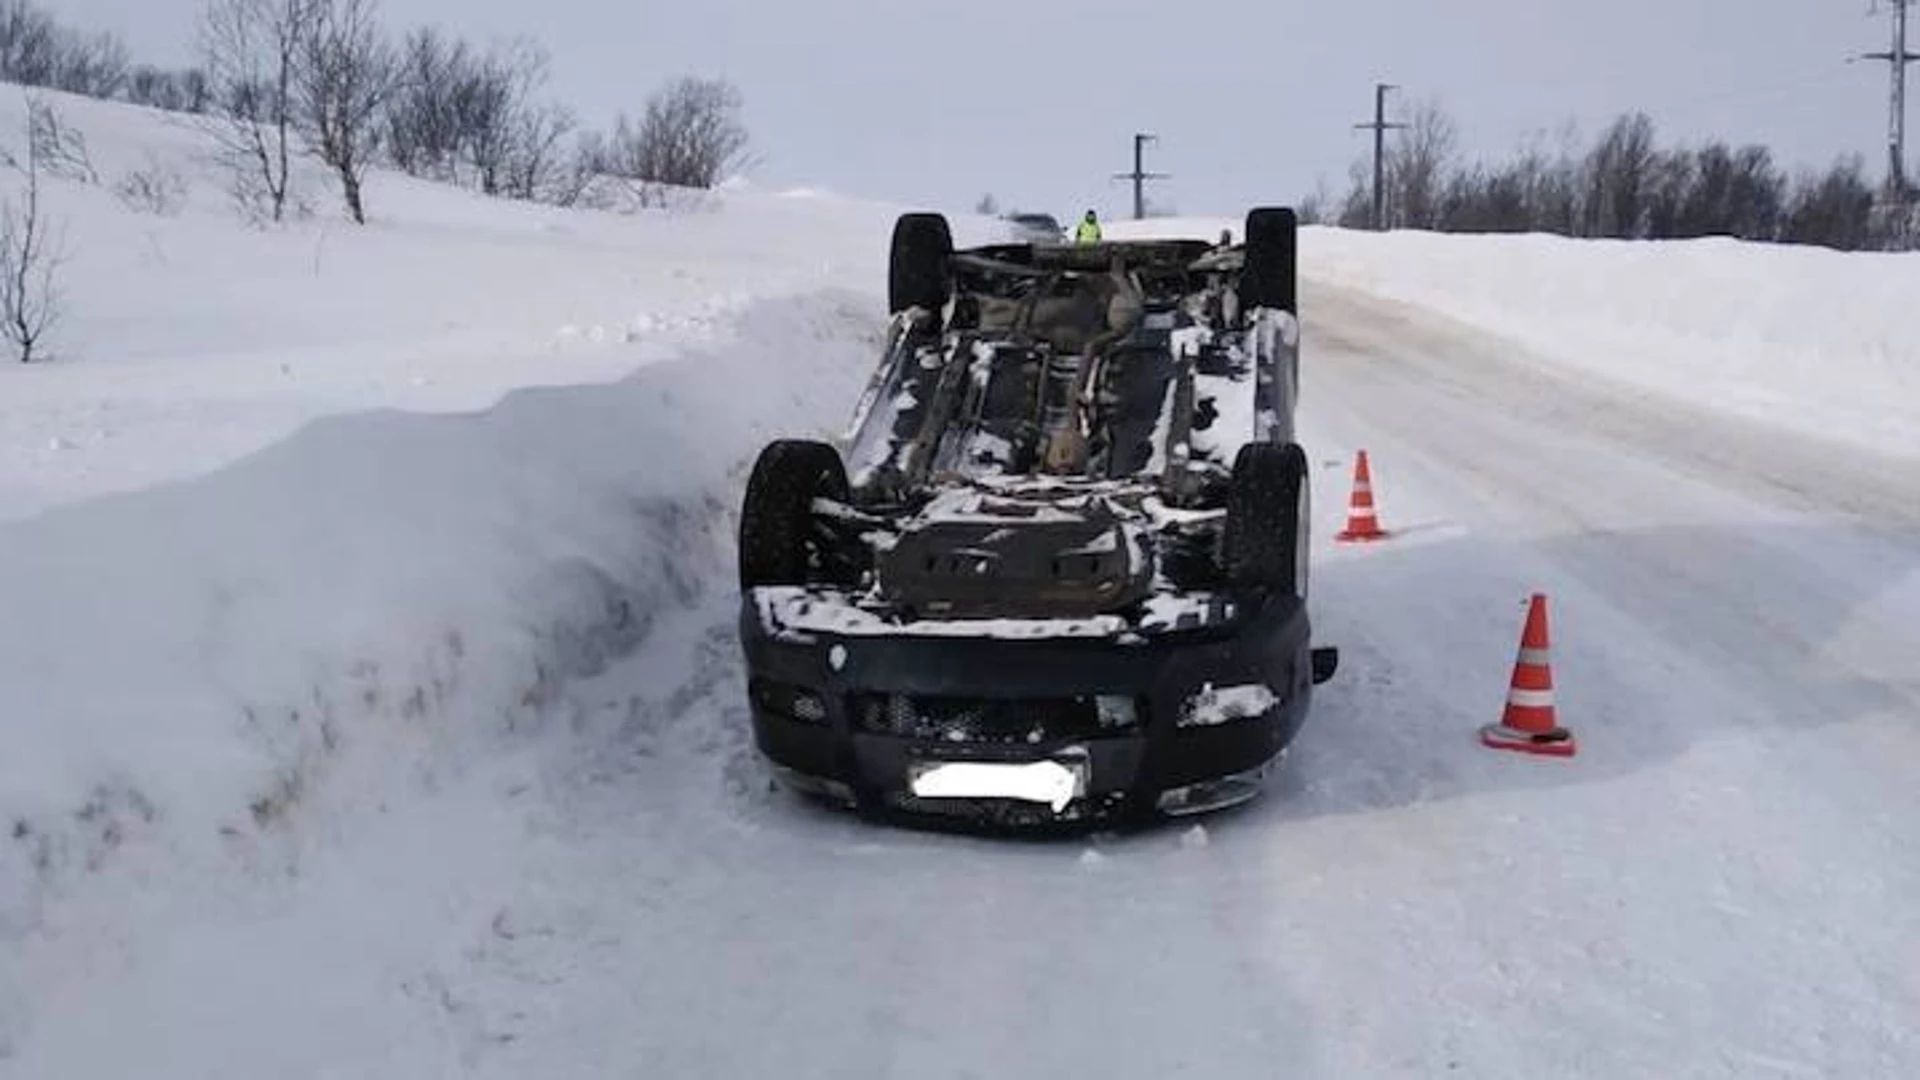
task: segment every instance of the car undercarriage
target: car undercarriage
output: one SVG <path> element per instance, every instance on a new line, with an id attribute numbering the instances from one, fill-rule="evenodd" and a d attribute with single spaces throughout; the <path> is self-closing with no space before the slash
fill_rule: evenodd
<path id="1" fill-rule="evenodd" d="M 1239 243 L 1206 239 L 998 245 L 954 251 L 944 218 L 907 214 L 895 227 L 889 286 L 892 314 L 885 351 L 855 410 L 843 447 L 792 438 L 765 447 L 748 482 L 740 526 L 741 633 L 757 747 L 800 790 L 867 809 L 982 824 L 1034 824 L 1199 811 L 1250 799 L 1304 721 L 1312 686 L 1332 676 L 1338 654 L 1312 645 L 1307 613 L 1309 490 L 1305 453 L 1294 440 L 1299 328 L 1294 292 L 1295 224 L 1290 210 L 1254 210 Z"/>

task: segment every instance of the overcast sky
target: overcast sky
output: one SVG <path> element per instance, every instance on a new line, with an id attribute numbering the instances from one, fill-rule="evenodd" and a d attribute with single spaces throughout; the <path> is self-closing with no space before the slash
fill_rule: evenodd
<path id="1" fill-rule="evenodd" d="M 1824 165 L 1843 152 L 1863 153 L 1875 178 L 1884 172 L 1887 66 L 1848 62 L 1848 56 L 1887 46 L 1887 19 L 1869 16 L 1866 0 L 1098 0 L 383 0 L 388 21 L 398 28 L 434 21 L 477 38 L 527 32 L 545 43 L 555 60 L 551 92 L 597 124 L 640 106 L 651 89 L 675 74 L 725 75 L 742 88 L 762 184 L 800 185 L 946 208 L 965 208 L 989 190 L 1003 203 L 1071 215 L 1089 204 L 1114 217 L 1130 210 L 1129 186 L 1108 176 L 1129 167 L 1132 131 L 1157 133 L 1147 166 L 1174 175 L 1150 187 L 1151 196 L 1182 212 L 1235 214 L 1252 203 L 1296 201 L 1322 177 L 1337 194 L 1369 139 L 1351 125 L 1370 116 L 1374 81 L 1401 83 L 1409 99 L 1437 97 L 1456 118 L 1467 151 L 1501 156 L 1529 135 L 1575 119 L 1588 131 L 1631 107 L 1649 111 L 1666 139 L 1710 134 L 1769 143 L 1786 163 Z M 118 30 L 142 57 L 185 62 L 201 0 L 41 0 L 71 24 Z"/>

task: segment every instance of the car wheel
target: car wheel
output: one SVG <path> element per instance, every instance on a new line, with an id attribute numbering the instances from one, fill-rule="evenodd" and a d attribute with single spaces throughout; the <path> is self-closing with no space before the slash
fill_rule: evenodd
<path id="1" fill-rule="evenodd" d="M 748 479 L 738 531 L 738 569 L 741 588 L 805 584 L 812 580 L 820 546 L 815 528 L 812 505 L 815 498 L 848 499 L 849 485 L 845 468 L 836 449 L 825 443 L 807 440 L 778 440 L 763 448 Z"/>
<path id="2" fill-rule="evenodd" d="M 1227 575 L 1237 586 L 1259 588 L 1304 599 L 1309 521 L 1308 512 L 1308 465 L 1305 453 L 1298 445 L 1257 442 L 1244 445 L 1235 459 L 1228 495 L 1223 545 Z"/>
<path id="3" fill-rule="evenodd" d="M 1297 285 L 1297 254 L 1298 220 L 1293 208 L 1256 208 L 1248 214 L 1245 225 L 1244 261 L 1238 290 L 1240 310 L 1247 311 L 1261 307 L 1281 309 L 1298 318 Z"/>
<path id="4" fill-rule="evenodd" d="M 949 225 L 944 216 L 937 213 L 908 213 L 897 218 L 891 241 L 889 276 L 889 311 L 895 315 L 915 306 L 937 312 L 945 307 L 951 291 L 951 262 L 953 243 Z"/>

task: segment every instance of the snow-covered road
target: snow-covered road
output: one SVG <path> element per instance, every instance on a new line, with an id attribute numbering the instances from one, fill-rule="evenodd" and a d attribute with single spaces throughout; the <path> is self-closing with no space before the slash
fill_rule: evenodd
<path id="1" fill-rule="evenodd" d="M 1368 447 L 1393 543 L 1321 552 L 1315 595 L 1324 638 L 1348 648 L 1346 672 L 1324 693 L 1287 778 L 1265 803 L 1188 830 L 1072 845 L 1015 845 L 873 830 L 765 796 L 749 779 L 725 603 L 712 610 L 692 698 L 639 711 L 680 734 L 661 749 L 628 725 L 585 753 L 614 783 L 555 783 L 579 832 L 530 875 L 573 914 L 551 957 L 591 957 L 589 976 L 562 981 L 544 1007 L 559 1017 L 481 1060 L 505 1076 L 574 1052 L 582 1076 L 646 1063 L 664 1074 L 899 1076 L 1902 1076 L 1920 1067 L 1920 866 L 1904 830 L 1920 810 L 1920 665 L 1920 480 L 1909 470 L 1567 376 L 1544 376 L 1511 346 L 1359 294 L 1308 290 L 1308 443 L 1325 462 L 1316 508 L 1322 539 L 1342 524 L 1351 448 Z M 1479 749 L 1472 730 L 1498 714 L 1528 592 L 1552 597 L 1562 715 L 1584 742 L 1574 762 L 1516 759 Z M 678 661 L 658 655 L 581 693 L 624 703 L 677 680 Z M 668 812 L 682 824 L 663 847 L 635 845 L 628 823 Z"/>
<path id="2" fill-rule="evenodd" d="M 1317 462 L 1314 606 L 1321 637 L 1346 653 L 1270 798 L 1203 826 L 1076 842 L 1010 843 L 874 828 L 770 794 L 749 755 L 723 552 L 713 552 L 707 593 L 656 626 L 633 660 L 571 688 L 568 733 L 391 812 L 375 841 L 305 852 L 308 891 L 172 919 L 172 943 L 111 978 L 71 974 L 11 1063 L 24 1076 L 677 1076 L 1894 1077 L 1920 1074 L 1920 856 L 1906 834 L 1920 803 L 1920 468 L 1698 412 L 1531 362 L 1513 346 L 1402 306 L 1323 286 L 1306 289 L 1304 441 Z M 1561 718 L 1582 740 L 1578 758 L 1551 762 L 1484 751 L 1473 730 L 1498 717 L 1529 592 L 1550 595 Z M 1353 450 L 1368 448 L 1388 543 L 1338 547 Z"/>
<path id="3" fill-rule="evenodd" d="M 1321 626 L 1349 646 L 1349 677 L 1333 698 L 1293 775 L 1331 801 L 1414 813 L 1452 883 L 1423 894 L 1404 861 L 1370 896 L 1422 897 L 1456 913 L 1424 923 L 1360 914 L 1377 932 L 1416 936 L 1439 979 L 1402 979 L 1410 1006 L 1453 998 L 1461 980 L 1482 984 L 1452 1015 L 1421 1009 L 1434 1051 L 1461 1032 L 1510 1021 L 1510 1059 L 1496 1036 L 1474 1050 L 1469 1071 L 1595 1075 L 1908 1075 L 1920 1064 L 1920 913 L 1913 904 L 1920 868 L 1905 828 L 1920 808 L 1920 732 L 1920 468 L 1714 416 L 1550 369 L 1511 345 L 1384 302 L 1321 288 L 1309 291 L 1311 446 L 1368 446 L 1386 524 L 1406 530 L 1400 544 L 1322 563 Z M 1561 713 L 1585 744 L 1575 763 L 1509 761 L 1468 746 L 1469 728 L 1496 715 L 1525 593 L 1536 588 L 1553 597 Z M 1383 1038 L 1403 1026 L 1390 1013 L 1360 1025 Z"/>
<path id="4" fill-rule="evenodd" d="M 730 670 L 699 679 L 699 705 L 662 710 L 696 748 L 719 739 L 732 761 L 693 772 L 693 786 L 665 802 L 657 792 L 687 761 L 670 752 L 638 765 L 632 782 L 592 787 L 572 868 L 538 874 L 595 910 L 576 925 L 573 954 L 613 940 L 595 978 L 568 984 L 560 1043 L 501 1053 L 502 1075 L 552 1058 L 559 1045 L 600 1048 L 583 1072 L 649 1060 L 675 1072 L 949 1076 L 1022 1075 L 1898 1076 L 1919 1068 L 1920 868 L 1904 830 L 1920 809 L 1920 665 L 1920 479 L 1911 470 L 1541 370 L 1505 344 L 1357 294 L 1309 289 L 1307 440 L 1322 459 L 1318 535 L 1330 538 L 1342 521 L 1350 448 L 1369 447 L 1392 544 L 1321 552 L 1316 597 L 1325 638 L 1348 647 L 1346 674 L 1326 690 L 1285 782 L 1267 802 L 1206 827 L 1081 845 L 1015 846 L 869 830 L 741 790 L 744 721 Z M 1563 715 L 1585 744 L 1572 763 L 1515 759 L 1479 749 L 1472 730 L 1499 713 L 1526 596 L 1536 588 L 1552 597 Z M 672 807 L 695 810 L 674 851 L 634 850 L 621 823 Z M 728 666 L 726 611 L 714 611 L 709 661 Z"/>

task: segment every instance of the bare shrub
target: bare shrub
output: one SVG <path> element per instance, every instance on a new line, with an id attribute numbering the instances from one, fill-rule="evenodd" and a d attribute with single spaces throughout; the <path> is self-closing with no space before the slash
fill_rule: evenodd
<path id="1" fill-rule="evenodd" d="M 40 358 L 45 337 L 58 321 L 62 306 L 56 278 L 64 259 L 61 241 L 49 229 L 42 201 L 43 165 L 39 141 L 33 138 L 31 119 L 24 164 L 14 160 L 11 164 L 25 179 L 24 191 L 0 205 L 0 334 L 13 345 L 18 361 L 28 364 Z"/>
<path id="2" fill-rule="evenodd" d="M 55 109 L 43 99 L 36 97 L 29 100 L 29 139 L 31 155 L 37 162 L 39 168 L 50 176 L 97 184 L 100 178 L 92 163 L 87 143 L 82 132 L 66 123 Z"/>
<path id="3" fill-rule="evenodd" d="M 150 152 L 144 167 L 124 174 L 113 186 L 114 192 L 124 205 L 135 211 L 163 216 L 173 216 L 180 211 L 188 193 L 188 183 L 179 170 Z"/>
<path id="4" fill-rule="evenodd" d="M 738 90 L 725 80 L 682 77 L 651 97 L 637 126 L 621 115 L 607 149 L 606 172 L 627 178 L 682 187 L 711 188 L 728 173 L 743 165 L 749 137 L 738 115 L 742 100 Z"/>

